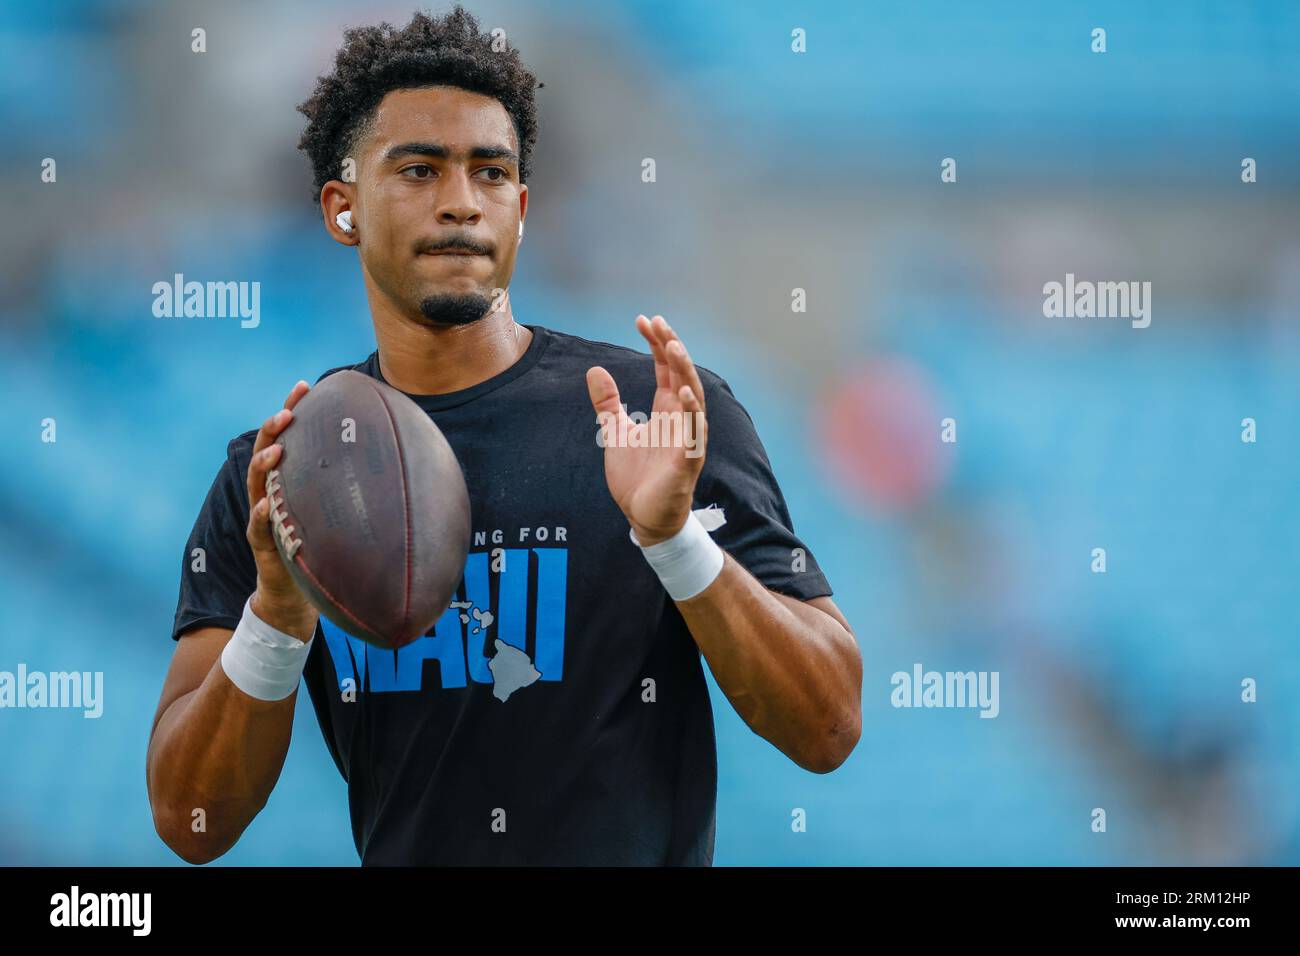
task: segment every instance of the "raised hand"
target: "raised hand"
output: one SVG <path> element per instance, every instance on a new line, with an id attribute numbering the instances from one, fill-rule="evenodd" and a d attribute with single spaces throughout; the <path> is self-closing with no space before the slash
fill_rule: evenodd
<path id="1" fill-rule="evenodd" d="M 613 498 L 628 519 L 641 546 L 648 546 L 670 538 L 682 528 L 690 513 L 697 479 L 703 466 L 707 432 L 702 382 L 681 340 L 661 315 L 650 320 L 639 314 L 635 325 L 649 344 L 654 361 L 657 386 L 649 422 L 632 423 L 620 401 L 618 387 L 607 370 L 597 365 L 587 371 L 588 392 L 604 434 L 606 480 Z"/>

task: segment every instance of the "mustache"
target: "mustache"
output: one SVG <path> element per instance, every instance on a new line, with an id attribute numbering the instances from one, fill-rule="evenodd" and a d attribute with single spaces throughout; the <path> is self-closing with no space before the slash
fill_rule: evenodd
<path id="1" fill-rule="evenodd" d="M 488 256 L 492 255 L 492 247 L 463 236 L 455 236 L 449 238 L 436 240 L 428 239 L 421 241 L 417 246 L 417 253 L 424 254 L 447 251 L 457 251 Z"/>

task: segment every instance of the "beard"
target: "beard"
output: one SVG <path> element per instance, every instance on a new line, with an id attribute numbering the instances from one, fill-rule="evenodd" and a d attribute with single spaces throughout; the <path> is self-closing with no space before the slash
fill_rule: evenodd
<path id="1" fill-rule="evenodd" d="M 443 293 L 423 298 L 420 304 L 420 310 L 423 316 L 430 324 L 447 325 L 468 325 L 485 317 L 492 308 L 491 299 L 479 293 Z"/>

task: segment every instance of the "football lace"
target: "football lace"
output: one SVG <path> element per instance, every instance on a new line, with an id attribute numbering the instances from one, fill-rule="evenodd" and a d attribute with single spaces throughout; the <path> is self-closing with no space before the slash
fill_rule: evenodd
<path id="1" fill-rule="evenodd" d="M 303 542 L 295 533 L 295 528 L 287 523 L 288 515 L 282 510 L 284 502 L 280 470 L 273 469 L 268 473 L 266 485 L 268 499 L 270 503 L 270 516 L 275 534 L 278 536 L 282 551 L 292 561 Z"/>

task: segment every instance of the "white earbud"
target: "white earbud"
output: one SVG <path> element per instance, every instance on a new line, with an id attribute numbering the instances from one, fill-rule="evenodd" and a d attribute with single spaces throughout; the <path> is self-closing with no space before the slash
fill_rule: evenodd
<path id="1" fill-rule="evenodd" d="M 346 233 L 352 233 L 354 229 L 352 218 L 352 212 L 349 210 L 341 213 L 336 217 L 336 223 L 341 230 Z"/>
<path id="2" fill-rule="evenodd" d="M 518 234 L 519 239 L 521 240 L 523 235 L 524 229 L 524 225 L 522 220 L 519 225 Z"/>

